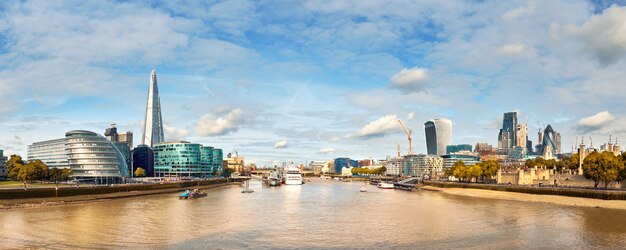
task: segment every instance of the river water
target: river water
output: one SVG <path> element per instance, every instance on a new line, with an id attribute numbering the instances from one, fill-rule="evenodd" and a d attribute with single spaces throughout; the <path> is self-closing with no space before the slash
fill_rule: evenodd
<path id="1" fill-rule="evenodd" d="M 251 181 L 252 194 L 242 194 L 240 185 L 208 190 L 208 197 L 194 200 L 177 200 L 177 194 L 167 194 L 52 207 L 0 211 L 0 248 L 41 248 L 64 249 L 91 248 L 251 249 L 268 248 L 371 248 L 375 249 L 388 248 L 405 249 L 474 248 L 478 249 L 541 248 L 545 249 L 566 248 L 582 249 L 597 248 L 626 248 L 626 211 L 594 208 L 585 208 L 454 196 L 429 191 L 382 190 L 370 185 L 367 192 L 358 192 L 364 183 L 346 183 L 327 180 L 315 180 L 302 186 L 267 187 L 256 181 Z"/>

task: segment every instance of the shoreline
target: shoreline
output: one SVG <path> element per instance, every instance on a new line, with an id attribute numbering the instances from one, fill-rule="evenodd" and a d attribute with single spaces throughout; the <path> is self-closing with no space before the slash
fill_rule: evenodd
<path id="1" fill-rule="evenodd" d="M 542 203 L 559 205 L 570 206 L 596 208 L 602 208 L 626 210 L 626 200 L 605 200 L 590 198 L 573 197 L 557 195 L 529 194 L 525 193 L 501 191 L 466 188 L 445 188 L 426 185 L 419 188 L 422 190 L 440 192 L 445 194 L 468 197 L 492 199 L 514 201 L 536 203 Z"/>
<path id="2" fill-rule="evenodd" d="M 220 183 L 201 186 L 187 187 L 180 187 L 167 189 L 147 190 L 123 192 L 118 192 L 102 194 L 81 195 L 61 197 L 31 198 L 21 199 L 4 199 L 0 200 L 0 210 L 22 209 L 48 207 L 68 205 L 88 203 L 111 200 L 145 196 L 163 194 L 175 193 L 194 188 L 204 190 L 222 187 L 232 185 L 240 185 L 240 182 L 227 182 L 225 183 Z"/>

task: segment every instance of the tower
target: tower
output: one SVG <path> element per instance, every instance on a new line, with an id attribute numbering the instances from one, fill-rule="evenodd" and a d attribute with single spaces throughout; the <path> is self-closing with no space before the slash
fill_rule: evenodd
<path id="1" fill-rule="evenodd" d="M 158 90 L 156 72 L 154 68 L 151 73 L 150 80 L 150 84 L 147 99 L 146 111 L 145 115 L 143 135 L 141 143 L 151 147 L 156 144 L 160 143 L 164 141 L 164 136 L 162 120 L 160 101 Z"/>
<path id="2" fill-rule="evenodd" d="M 438 118 L 432 120 L 425 123 L 425 134 L 427 150 L 427 154 L 432 155 L 436 155 L 440 156 L 446 154 L 446 146 L 451 145 L 452 129 L 452 124 L 451 120 L 443 118 Z"/>
<path id="3" fill-rule="evenodd" d="M 499 148 L 504 148 L 508 149 L 512 148 L 516 146 L 516 137 L 517 127 L 518 123 L 517 112 L 508 112 L 503 114 L 503 124 L 498 136 Z"/>

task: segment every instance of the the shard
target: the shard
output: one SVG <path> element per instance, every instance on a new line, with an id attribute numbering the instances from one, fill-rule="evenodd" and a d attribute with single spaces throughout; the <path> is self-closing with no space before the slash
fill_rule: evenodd
<path id="1" fill-rule="evenodd" d="M 160 101 L 158 90 L 156 72 L 154 68 L 151 73 L 150 80 L 150 84 L 147 99 L 146 111 L 145 115 L 143 135 L 142 144 L 147 145 L 151 147 L 156 144 L 164 142 L 164 136 L 162 119 Z"/>

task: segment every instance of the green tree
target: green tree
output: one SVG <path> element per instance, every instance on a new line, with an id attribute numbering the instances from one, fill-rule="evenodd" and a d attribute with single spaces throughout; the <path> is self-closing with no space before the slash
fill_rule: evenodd
<path id="1" fill-rule="evenodd" d="M 555 169 L 557 164 L 557 161 L 554 159 L 549 159 L 551 160 L 546 160 L 544 161 L 544 165 L 549 169 Z"/>
<path id="2" fill-rule="evenodd" d="M 570 169 L 571 170 L 576 170 L 579 168 L 579 164 L 580 160 L 579 157 L 580 157 L 578 153 L 575 153 L 570 157 L 568 161 L 566 161 L 566 168 Z"/>
<path id="3" fill-rule="evenodd" d="M 496 161 L 490 160 L 488 161 L 482 162 L 478 164 L 476 164 L 480 166 L 482 171 L 481 176 L 484 183 L 485 178 L 491 178 L 496 175 L 498 170 L 500 169 L 500 164 Z"/>
<path id="4" fill-rule="evenodd" d="M 71 171 L 70 169 L 64 169 L 54 168 L 50 168 L 49 171 L 48 175 L 49 177 L 49 181 L 54 182 L 64 182 L 69 180 L 70 179 Z"/>
<path id="5" fill-rule="evenodd" d="M 134 171 L 134 177 L 144 177 L 146 176 L 146 172 L 143 168 L 139 167 Z"/>
<path id="6" fill-rule="evenodd" d="M 18 178 L 17 177 L 20 170 L 24 165 L 25 164 L 23 161 L 21 156 L 17 155 L 11 155 L 10 159 L 7 161 L 6 166 L 7 177 L 12 180 L 17 180 Z"/>

